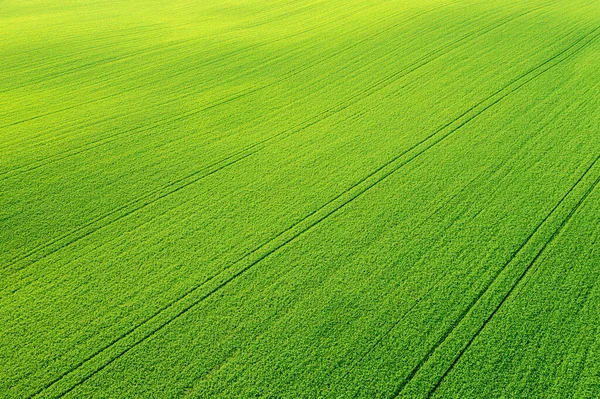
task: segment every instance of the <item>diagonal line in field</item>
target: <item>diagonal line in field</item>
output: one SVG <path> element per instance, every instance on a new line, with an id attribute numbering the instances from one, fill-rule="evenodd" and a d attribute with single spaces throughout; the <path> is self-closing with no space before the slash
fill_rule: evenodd
<path id="1" fill-rule="evenodd" d="M 457 321 L 451 325 L 411 372 L 402 382 L 391 397 L 396 398 L 431 357 L 438 348 L 444 344 L 452 333 L 468 315 L 497 279 L 501 274 L 532 240 L 540 230 L 556 212 L 585 177 L 598 161 L 600 156 L 592 162 L 574 184 L 569 189 L 552 209 L 536 227 L 502 267 L 496 272 L 494 276 L 470 303 L 468 307 L 461 313 Z M 597 185 L 600 180 L 599 177 L 588 189 L 584 195 L 559 226 L 554 232 L 550 240 L 545 243 L 525 270 L 524 274 L 539 257 L 549 243 L 560 231 L 579 207 L 583 201 Z M 485 327 L 486 321 L 463 349 L 453 363 L 433 389 L 430 394 L 437 389 L 442 380 L 479 333 Z M 499 305 L 492 313 L 487 320 L 489 321 L 499 308 Z M 511 293 L 518 283 L 518 281 L 510 289 L 506 297 Z M 506 298 L 501 301 L 500 305 L 504 302 Z"/>
<path id="2" fill-rule="evenodd" d="M 463 355 L 471 345 L 510 296 L 515 289 L 536 263 L 547 248 L 549 244 L 555 240 L 588 197 L 600 183 L 600 176 L 598 176 L 591 186 L 590 185 L 584 194 L 570 211 L 550 237 L 540 248 L 532 259 L 500 301 L 476 332 L 467 343 L 460 351 L 450 365 L 428 393 L 427 397 L 429 397 L 438 389 L 442 382 Z M 592 165 L 596 164 L 600 158 L 600 156 L 595 159 Z"/>

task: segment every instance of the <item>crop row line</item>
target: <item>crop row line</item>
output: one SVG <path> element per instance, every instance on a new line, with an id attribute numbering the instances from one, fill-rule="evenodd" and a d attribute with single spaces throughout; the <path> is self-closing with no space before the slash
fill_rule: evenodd
<path id="1" fill-rule="evenodd" d="M 157 122 L 144 125 L 131 129 L 117 132 L 91 141 L 87 143 L 25 164 L 4 172 L 0 173 L 0 181 L 8 178 L 17 173 L 27 172 L 81 153 L 111 142 L 118 137 L 127 137 L 133 134 L 150 130 L 156 127 L 164 126 L 177 121 L 178 119 L 167 118 Z M 212 90 L 249 73 L 258 70 L 271 62 L 274 62 L 298 51 L 293 49 L 274 56 L 267 60 L 263 59 L 260 65 L 249 70 L 244 68 L 242 73 L 233 76 L 224 81 L 220 79 L 214 84 L 203 89 L 207 91 Z M 118 94 L 109 94 L 99 98 L 87 101 L 44 114 L 28 118 L 1 126 L 0 129 L 59 112 L 70 110 L 86 104 L 90 104 L 115 97 Z M 209 110 L 219 105 L 227 103 L 229 99 L 234 100 L 262 89 L 272 86 L 274 84 L 270 84 L 253 91 L 246 89 L 235 93 L 231 96 L 225 97 L 208 104 L 187 117 Z M 154 103 L 152 107 L 161 108 L 178 100 L 180 101 L 194 94 L 193 90 L 188 90 L 182 94 L 178 91 L 178 96 L 159 103 Z M 327 24 L 321 25 L 298 32 L 290 36 L 251 46 L 247 49 L 262 46 L 303 34 Z M 274 83 L 279 83 L 315 66 L 324 60 L 319 61 L 293 71 Z M 208 61 L 194 68 L 210 66 L 226 59 L 229 54 L 224 56 Z M 120 91 L 118 95 L 134 91 L 147 85 L 147 78 L 145 81 L 127 89 Z M 85 128 L 106 121 L 105 117 L 87 124 L 80 124 L 79 128 Z M 3 143 L 0 148 L 7 148 L 18 141 L 21 146 L 25 141 L 17 139 Z M 188 71 L 193 72 L 193 68 L 184 68 L 169 77 L 181 75 Z M 52 131 L 51 138 L 45 141 L 55 141 L 61 136 Z M 41 143 L 39 136 L 29 138 L 26 142 L 34 142 Z M 130 113 L 122 113 L 110 119 L 129 117 Z M 121 78 L 124 76 L 110 73 L 110 79 Z M 140 71 L 136 69 L 134 74 L 139 75 Z M 347 15 L 336 20 L 343 20 Z M 193 58 L 191 55 L 185 58 Z M 147 77 L 143 72 L 142 76 Z M 333 56 L 338 55 L 334 52 Z"/>
<path id="2" fill-rule="evenodd" d="M 423 220 L 419 222 L 415 228 L 416 229 L 422 226 L 428 221 L 434 217 L 441 209 L 451 202 L 465 190 L 467 186 L 471 185 L 477 178 L 473 178 L 460 190 L 459 190 L 446 200 L 443 205 L 436 209 L 433 213 L 429 215 Z M 202 376 L 195 379 L 192 383 L 188 385 L 188 388 L 192 387 L 196 382 L 206 379 L 214 370 L 219 368 L 226 364 L 229 358 L 233 358 L 238 351 L 237 350 L 232 353 L 225 359 L 220 362 Z M 354 362 L 353 365 L 358 363 L 368 355 L 368 353 L 363 353 L 358 361 Z M 351 369 L 340 378 L 338 378 L 337 383 L 351 373 Z M 288 268 L 284 270 L 283 269 L 282 274 L 286 274 L 290 272 L 293 268 Z M 410 310 L 417 305 L 416 303 L 410 306 Z M 257 341 L 260 337 L 256 337 L 252 340 Z M 277 325 L 270 327 L 276 329 Z M 454 224 L 455 219 L 449 224 Z M 383 340 L 383 335 L 380 340 Z M 418 303 L 421 298 L 419 298 Z M 249 344 L 247 342 L 246 346 Z M 376 343 L 373 347 L 377 345 Z"/>
<path id="3" fill-rule="evenodd" d="M 412 303 L 405 312 L 388 327 L 383 334 L 380 335 L 355 361 L 353 361 L 348 370 L 340 377 L 336 381 L 336 385 L 340 383 L 348 377 L 356 368 L 365 359 L 380 345 L 421 302 L 429 293 L 434 291 L 442 282 L 448 273 L 446 271 L 441 277 Z M 470 181 L 454 194 L 416 226 L 415 229 L 418 229 L 430 220 L 437 214 L 458 198 L 462 194 L 467 192 L 468 188 L 484 177 L 486 173 L 482 173 L 474 177 Z M 452 219 L 445 228 L 446 231 L 452 228 L 459 219 L 464 215 L 464 211 Z M 480 209 L 470 218 L 473 219 L 483 211 Z M 417 262 L 422 260 L 423 256 L 422 254 Z M 494 191 L 499 188 L 495 187 Z"/>
<path id="4" fill-rule="evenodd" d="M 359 364 L 381 343 L 428 294 L 436 289 L 448 273 L 446 272 L 434 285 L 428 288 L 426 292 L 420 295 L 410 306 L 404 313 L 402 317 L 394 322 L 385 333 L 379 336 L 374 343 L 372 343 L 367 351 L 363 352 L 357 360 L 353 361 L 349 369 L 340 377 L 336 379 L 336 385 L 344 380 L 355 368 Z M 477 182 L 483 180 L 489 180 L 491 175 L 498 173 L 504 166 L 504 164 L 500 164 L 493 168 L 488 168 L 487 172 L 481 173 L 470 179 L 463 187 L 448 198 L 438 207 L 414 228 L 417 229 L 431 219 L 443 209 L 448 207 L 450 203 L 456 201 L 458 197 L 467 192 L 469 187 L 476 185 Z M 518 150 L 510 156 L 510 159 L 516 158 L 520 150 L 522 150 L 526 143 L 530 142 L 534 137 L 538 137 L 541 133 L 555 118 L 550 118 L 543 126 L 538 129 L 536 134 L 529 137 L 519 146 Z M 222 367 L 229 359 L 235 357 L 236 350 L 226 358 L 213 367 L 213 370 Z M 449 224 L 445 229 L 448 230 L 460 219 L 464 212 L 453 218 Z M 196 378 L 193 383 L 188 385 L 189 388 L 197 381 L 206 378 L 212 371 L 208 371 L 204 376 Z M 497 192 L 500 188 L 499 184 L 491 187 L 491 192 Z M 482 208 L 473 215 L 468 217 L 473 219 L 484 210 Z M 582 97 L 586 93 L 592 89 L 592 87 L 588 87 Z"/>

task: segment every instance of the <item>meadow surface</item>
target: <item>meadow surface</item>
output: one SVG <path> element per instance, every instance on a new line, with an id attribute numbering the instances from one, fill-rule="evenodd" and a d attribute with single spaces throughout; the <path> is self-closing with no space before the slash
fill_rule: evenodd
<path id="1" fill-rule="evenodd" d="M 600 2 L 595 0 L 3 0 L 0 6 L 0 398 L 303 398 L 600 398 Z"/>

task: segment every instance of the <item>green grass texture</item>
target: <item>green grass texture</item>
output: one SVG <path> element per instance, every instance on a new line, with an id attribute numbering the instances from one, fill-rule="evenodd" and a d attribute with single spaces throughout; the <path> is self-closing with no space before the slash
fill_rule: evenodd
<path id="1" fill-rule="evenodd" d="M 0 398 L 600 398 L 600 4 L 599 0 L 0 0 Z"/>

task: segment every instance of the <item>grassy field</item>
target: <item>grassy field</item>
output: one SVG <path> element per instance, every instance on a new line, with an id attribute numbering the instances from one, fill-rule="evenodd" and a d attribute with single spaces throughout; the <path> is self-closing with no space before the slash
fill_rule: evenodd
<path id="1" fill-rule="evenodd" d="M 113 0 L 3 0 L 0 11 L 0 398 L 135 398 L 140 397 L 269 398 L 600 398 L 600 51 L 600 3 L 596 0 Z"/>

